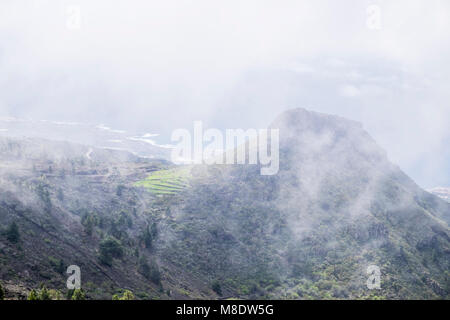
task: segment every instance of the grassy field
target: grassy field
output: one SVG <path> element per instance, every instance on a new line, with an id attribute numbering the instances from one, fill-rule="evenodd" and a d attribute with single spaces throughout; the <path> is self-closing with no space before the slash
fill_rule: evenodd
<path id="1" fill-rule="evenodd" d="M 136 182 L 135 186 L 141 187 L 145 187 L 149 191 L 156 194 L 161 195 L 168 195 L 175 194 L 180 191 L 189 186 L 189 180 L 191 177 L 191 172 L 190 174 L 191 166 L 182 166 L 184 167 L 179 167 L 165 170 L 161 170 L 152 172 L 146 179 Z"/>

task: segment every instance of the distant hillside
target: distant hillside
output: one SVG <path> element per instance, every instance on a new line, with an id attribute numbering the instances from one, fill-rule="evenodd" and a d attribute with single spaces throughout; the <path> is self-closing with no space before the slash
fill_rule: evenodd
<path id="1" fill-rule="evenodd" d="M 389 162 L 384 152 L 359 124 L 339 117 L 295 109 L 280 115 L 270 127 L 280 129 L 280 171 L 274 176 L 261 176 L 259 165 L 214 165 L 176 166 L 162 160 L 143 159 L 130 154 L 46 140 L 0 139 L 0 282 L 4 284 L 8 298 L 22 298 L 43 282 L 48 288 L 59 289 L 65 296 L 66 266 L 73 264 L 80 265 L 82 272 L 82 287 L 90 299 L 110 299 L 112 295 L 128 289 L 139 299 L 219 299 L 224 298 L 267 299 L 448 299 L 450 290 L 450 204 L 420 188 L 396 166 Z M 368 265 L 377 265 L 381 272 L 381 290 L 371 290 L 366 286 Z M 13 223 L 18 226 L 19 238 L 10 237 Z"/>
<path id="2" fill-rule="evenodd" d="M 154 134 L 147 133 L 143 134 L 127 132 L 128 131 L 114 129 L 102 124 L 94 125 L 95 124 L 72 122 L 61 122 L 41 120 L 20 119 L 7 117 L 0 117 L 0 137 L 12 137 L 21 139 L 23 137 L 52 140 L 89 145 L 98 148 L 104 148 L 120 150 L 128 150 L 141 156 L 150 157 L 161 159 L 169 159 L 170 154 L 170 150 L 169 146 L 163 145 L 159 145 L 156 141 L 158 134 Z"/>
<path id="3" fill-rule="evenodd" d="M 446 201 L 449 202 L 450 202 L 450 188 L 438 187 L 432 189 L 431 189 L 428 191 Z"/>

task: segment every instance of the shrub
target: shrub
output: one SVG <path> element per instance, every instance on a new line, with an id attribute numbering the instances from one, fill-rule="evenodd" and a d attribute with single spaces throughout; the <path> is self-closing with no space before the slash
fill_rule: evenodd
<path id="1" fill-rule="evenodd" d="M 38 295 L 35 289 L 32 289 L 28 297 L 28 300 L 39 300 Z"/>
<path id="2" fill-rule="evenodd" d="M 131 228 L 133 226 L 133 222 L 131 217 L 128 212 L 124 211 L 121 211 L 117 220 L 117 224 L 123 227 Z"/>
<path id="3" fill-rule="evenodd" d="M 113 258 L 107 253 L 103 251 L 100 251 L 99 259 L 100 263 L 107 266 L 111 266 L 112 264 Z"/>
<path id="4" fill-rule="evenodd" d="M 62 259 L 57 259 L 51 256 L 48 257 L 50 265 L 52 266 L 55 271 L 61 274 L 65 273 L 64 262 Z"/>
<path id="5" fill-rule="evenodd" d="M 116 195 L 120 197 L 121 196 L 122 196 L 124 189 L 125 191 L 125 186 L 123 185 L 118 185 L 116 189 Z"/>
<path id="6" fill-rule="evenodd" d="M 88 212 L 84 213 L 81 219 L 81 224 L 82 224 L 84 228 L 84 231 L 87 235 L 91 236 L 95 226 L 98 224 L 98 220 L 99 220 L 96 214 L 94 213 L 86 213 Z"/>
<path id="7" fill-rule="evenodd" d="M 122 246 L 120 242 L 117 240 L 113 238 L 109 238 L 104 240 L 100 243 L 100 257 L 99 255 L 100 262 L 106 265 L 111 266 L 113 258 L 121 258 L 123 255 L 124 251 Z"/>
<path id="8" fill-rule="evenodd" d="M 38 298 L 38 300 L 51 300 L 50 294 L 46 287 L 44 286 L 43 286 L 39 293 Z"/>
<path id="9" fill-rule="evenodd" d="M 112 296 L 112 300 L 134 300 L 135 298 L 134 294 L 129 290 L 125 290 L 122 296 L 120 298 L 119 294 L 116 294 Z"/>
<path id="10" fill-rule="evenodd" d="M 144 256 L 142 256 L 139 261 L 139 270 L 142 275 L 156 284 L 159 285 L 161 284 L 161 274 L 159 268 L 159 267 L 155 261 L 151 261 L 150 265 Z"/>
<path id="11" fill-rule="evenodd" d="M 28 296 L 27 300 L 62 300 L 63 295 L 62 294 L 59 290 L 53 289 L 48 290 L 43 284 L 41 288 L 39 291 L 32 289 Z"/>
<path id="12" fill-rule="evenodd" d="M 58 290 L 54 289 L 50 289 L 49 291 L 48 289 L 48 293 L 50 300 L 62 300 L 62 295 L 63 297 L 62 293 Z"/>

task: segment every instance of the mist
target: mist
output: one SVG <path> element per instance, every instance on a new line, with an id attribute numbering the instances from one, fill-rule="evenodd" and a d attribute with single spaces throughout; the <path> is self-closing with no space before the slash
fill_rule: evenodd
<path id="1" fill-rule="evenodd" d="M 126 131 L 131 136 L 149 133 L 160 134 L 155 140 L 162 144 L 170 143 L 170 134 L 177 128 L 192 128 L 193 121 L 202 120 L 207 128 L 265 128 L 283 111 L 298 107 L 339 115 L 361 122 L 364 127 L 387 152 L 388 157 L 423 187 L 450 186 L 449 118 L 450 39 L 450 4 L 446 1 L 315 1 L 286 1 L 281 4 L 275 1 L 218 2 L 204 1 L 60 1 L 3 1 L 0 5 L 0 117 L 99 124 Z M 379 20 L 373 24 L 374 14 L 370 6 L 379 8 Z M 8 136 L 8 130 L 0 126 L 0 134 Z"/>

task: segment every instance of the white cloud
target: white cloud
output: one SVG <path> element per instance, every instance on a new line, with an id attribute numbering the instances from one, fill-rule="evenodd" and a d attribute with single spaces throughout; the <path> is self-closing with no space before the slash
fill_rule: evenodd
<path id="1" fill-rule="evenodd" d="M 347 84 L 339 87 L 338 92 L 339 90 L 339 94 L 345 97 L 350 97 L 350 98 L 358 96 L 361 93 L 359 89 L 356 87 L 352 85 Z"/>
<path id="2" fill-rule="evenodd" d="M 424 159 L 428 167 L 444 170 L 446 165 L 433 161 L 431 153 L 444 149 L 449 136 L 450 96 L 450 4 L 447 0 L 307 1 L 243 1 L 175 0 L 159 1 L 127 0 L 117 1 L 97 0 L 45 1 L 5 0 L 0 3 L 0 115 L 66 122 L 98 123 L 103 122 L 130 132 L 160 132 L 163 139 L 172 129 L 191 125 L 193 120 L 200 119 L 214 127 L 264 126 L 281 111 L 288 108 L 307 105 L 318 111 L 334 113 L 361 121 L 395 160 L 419 181 L 428 181 L 427 174 L 419 174 L 411 159 Z M 374 3 L 380 7 L 381 30 L 367 28 L 367 6 Z M 80 29 L 67 29 L 68 5 L 80 8 Z M 427 114 L 431 119 L 427 126 L 443 121 L 445 125 L 436 125 L 435 129 L 418 131 L 419 114 Z M 408 138 L 415 144 L 402 143 Z"/>

